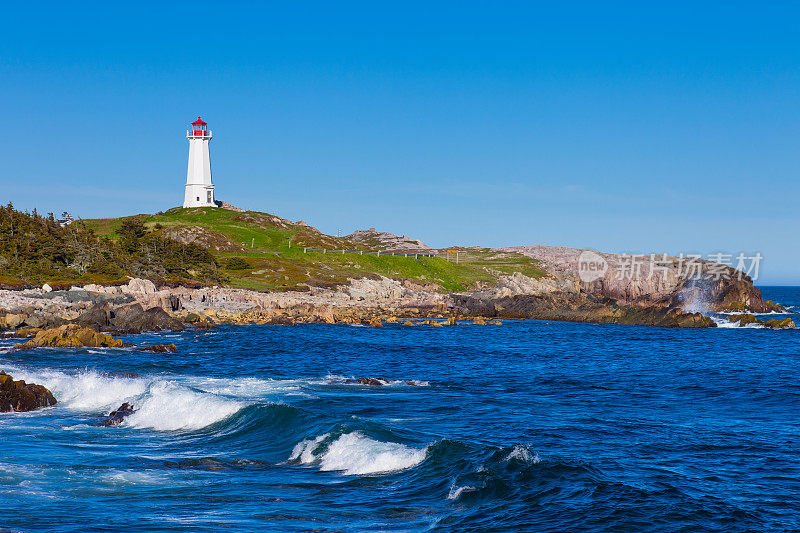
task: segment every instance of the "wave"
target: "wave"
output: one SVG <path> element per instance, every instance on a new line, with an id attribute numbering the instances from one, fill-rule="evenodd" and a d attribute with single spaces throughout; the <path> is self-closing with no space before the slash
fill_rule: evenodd
<path id="1" fill-rule="evenodd" d="M 715 316 L 711 315 L 710 317 L 716 324 L 718 328 L 729 329 L 733 328 L 738 329 L 764 329 L 764 325 L 759 323 L 754 323 L 743 325 L 736 321 L 730 321 L 723 317 L 719 316 Z"/>
<path id="2" fill-rule="evenodd" d="M 165 380 L 158 377 L 117 377 L 104 375 L 94 371 L 85 371 L 74 374 L 48 370 L 32 371 L 21 368 L 9 368 L 9 372 L 17 379 L 44 385 L 55 395 L 59 406 L 75 411 L 90 413 L 106 413 L 125 402 L 132 403 L 137 410 L 124 421 L 123 425 L 138 428 L 150 428 L 158 430 L 199 429 L 224 419 L 238 411 L 249 404 L 222 395 L 193 388 L 178 381 Z"/>
<path id="3" fill-rule="evenodd" d="M 229 417 L 248 404 L 211 393 L 195 391 L 169 381 L 157 381 L 150 386 L 146 395 L 135 405 L 136 411 L 125 419 L 124 424 L 137 428 L 150 428 L 158 430 L 195 430 L 205 427 Z"/>
<path id="4" fill-rule="evenodd" d="M 380 377 L 368 378 L 374 380 L 384 386 L 406 386 L 427 387 L 431 385 L 428 381 L 420 380 L 399 380 Z M 346 376 L 329 374 L 318 384 L 333 384 L 340 385 L 363 386 L 363 384 L 356 382 L 356 378 L 353 376 Z"/>
<path id="5" fill-rule="evenodd" d="M 75 411 L 92 412 L 106 411 L 117 407 L 123 402 L 139 397 L 147 391 L 149 383 L 148 379 L 105 376 L 94 371 L 85 371 L 74 374 L 48 370 L 32 371 L 21 368 L 12 368 L 8 370 L 15 378 L 43 385 L 53 393 L 57 400 L 59 405 Z"/>
<path id="6" fill-rule="evenodd" d="M 304 464 L 318 464 L 321 471 L 340 471 L 346 475 L 382 474 L 406 470 L 423 462 L 427 455 L 427 448 L 415 448 L 398 443 L 377 441 L 357 430 L 337 436 L 328 433 L 299 442 L 294 448 L 288 461 Z"/>

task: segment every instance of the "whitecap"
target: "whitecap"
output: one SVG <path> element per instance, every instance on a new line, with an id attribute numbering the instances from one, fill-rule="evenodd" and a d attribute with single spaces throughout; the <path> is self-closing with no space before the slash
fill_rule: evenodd
<path id="1" fill-rule="evenodd" d="M 447 497 L 448 500 L 456 500 L 465 492 L 472 492 L 477 490 L 477 488 L 473 486 L 465 485 L 467 486 L 460 486 L 456 487 L 454 483 L 451 487 Z"/>
<path id="2" fill-rule="evenodd" d="M 125 419 L 124 425 L 139 428 L 150 428 L 158 430 L 193 430 L 202 428 L 227 418 L 246 406 L 246 404 L 214 394 L 195 391 L 169 381 L 159 381 L 152 384 L 147 393 L 135 406 L 136 411 Z"/>
<path id="3" fill-rule="evenodd" d="M 520 445 L 514 445 L 510 453 L 506 456 L 505 461 L 507 462 L 512 460 L 516 460 L 528 463 L 535 464 L 539 463 L 541 460 L 537 453 L 533 453 L 524 446 Z"/>
<path id="4" fill-rule="evenodd" d="M 296 445 L 289 459 L 307 464 L 318 463 L 321 471 L 340 471 L 346 475 L 358 475 L 388 473 L 408 469 L 420 464 L 427 457 L 427 448 L 414 448 L 399 443 L 378 441 L 370 438 L 358 431 L 344 434 L 332 441 L 325 447 L 323 443 L 328 438 L 329 434 L 322 435 L 313 439 L 307 439 Z"/>
<path id="5" fill-rule="evenodd" d="M 87 371 L 74 374 L 68 374 L 58 371 L 27 371 L 20 368 L 16 368 L 10 371 L 14 378 L 43 385 L 51 391 L 61 406 L 74 410 L 93 412 L 102 411 L 117 407 L 123 402 L 139 396 L 147 390 L 148 383 L 146 379 L 103 376 L 93 371 Z"/>

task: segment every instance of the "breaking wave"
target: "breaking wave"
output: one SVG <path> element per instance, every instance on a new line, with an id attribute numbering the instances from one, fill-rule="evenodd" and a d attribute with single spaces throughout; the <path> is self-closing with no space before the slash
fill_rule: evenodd
<path id="1" fill-rule="evenodd" d="M 318 464 L 321 471 L 340 471 L 346 475 L 358 475 L 388 473 L 409 469 L 423 462 L 427 455 L 427 448 L 415 448 L 398 443 L 377 441 L 358 431 L 342 434 L 336 437 L 329 433 L 299 442 L 294 448 L 288 461 L 304 464 Z"/>

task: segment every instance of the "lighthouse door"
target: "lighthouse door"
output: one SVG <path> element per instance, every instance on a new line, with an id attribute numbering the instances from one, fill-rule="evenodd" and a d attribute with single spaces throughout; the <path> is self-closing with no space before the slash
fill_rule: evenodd
<path id="1" fill-rule="evenodd" d="M 212 203 L 212 191 L 207 191 L 207 203 Z"/>

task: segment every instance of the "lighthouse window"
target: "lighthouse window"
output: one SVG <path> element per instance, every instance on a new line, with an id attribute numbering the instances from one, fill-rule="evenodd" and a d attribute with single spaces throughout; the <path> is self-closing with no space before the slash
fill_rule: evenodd
<path id="1" fill-rule="evenodd" d="M 197 197 L 196 199 L 199 203 L 199 198 L 201 197 Z"/>
<path id="2" fill-rule="evenodd" d="M 211 203 L 212 199 L 212 193 L 211 191 L 207 191 L 207 203 Z"/>

